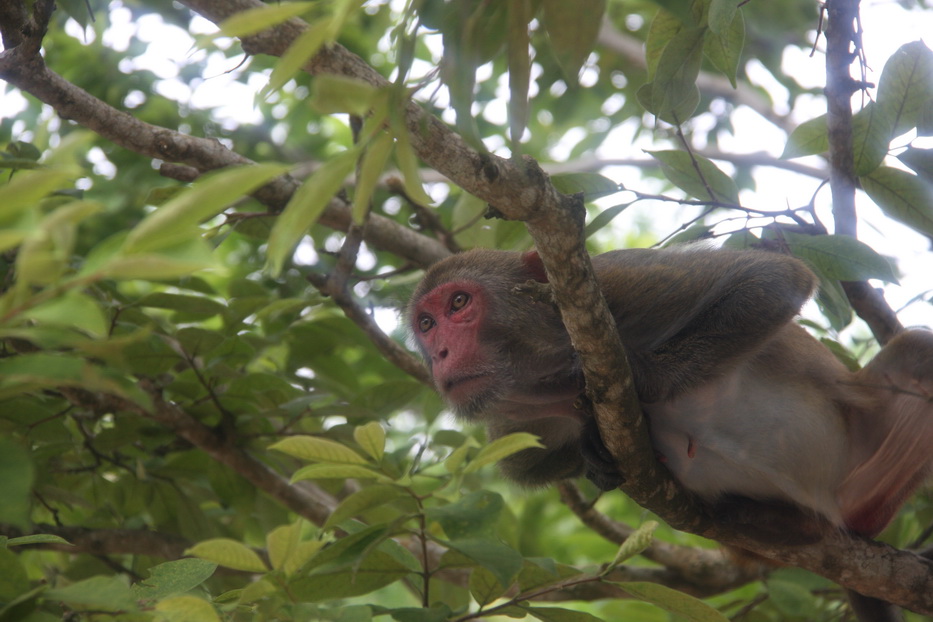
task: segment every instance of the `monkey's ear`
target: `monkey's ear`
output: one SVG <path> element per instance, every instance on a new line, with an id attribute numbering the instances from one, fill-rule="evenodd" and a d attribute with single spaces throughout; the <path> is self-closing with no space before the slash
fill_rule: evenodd
<path id="1" fill-rule="evenodd" d="M 521 257 L 523 265 L 528 272 L 530 277 L 535 280 L 542 283 L 548 283 L 549 281 L 544 265 L 537 251 L 532 250 L 523 253 Z"/>

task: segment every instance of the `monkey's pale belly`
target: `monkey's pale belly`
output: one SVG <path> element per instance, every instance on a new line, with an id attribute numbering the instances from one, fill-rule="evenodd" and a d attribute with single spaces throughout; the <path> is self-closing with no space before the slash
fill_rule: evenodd
<path id="1" fill-rule="evenodd" d="M 813 411 L 814 401 L 822 398 L 816 395 L 803 396 L 793 390 L 781 391 L 780 385 L 764 382 L 740 372 L 729 379 L 714 382 L 669 401 L 644 405 L 649 418 L 653 443 L 668 468 L 684 486 L 710 502 L 728 493 L 755 499 L 791 502 L 824 515 L 833 523 L 842 526 L 843 519 L 835 492 L 845 477 L 846 433 L 844 422 L 838 418 L 800 416 L 802 411 Z"/>

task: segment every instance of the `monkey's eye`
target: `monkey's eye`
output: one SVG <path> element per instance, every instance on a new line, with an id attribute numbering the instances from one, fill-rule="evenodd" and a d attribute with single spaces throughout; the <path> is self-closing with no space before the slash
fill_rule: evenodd
<path id="1" fill-rule="evenodd" d="M 455 312 L 461 310 L 469 303 L 470 299 L 470 295 L 464 292 L 459 292 L 454 294 L 451 300 L 451 310 Z"/>
<path id="2" fill-rule="evenodd" d="M 423 315 L 419 318 L 418 325 L 420 332 L 425 333 L 429 331 L 436 323 L 432 317 L 428 315 Z"/>

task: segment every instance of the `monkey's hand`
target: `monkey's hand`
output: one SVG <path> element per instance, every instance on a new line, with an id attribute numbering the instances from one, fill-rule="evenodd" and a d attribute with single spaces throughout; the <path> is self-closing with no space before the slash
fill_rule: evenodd
<path id="1" fill-rule="evenodd" d="M 625 478 L 620 471 L 616 462 L 606 447 L 601 438 L 598 427 L 594 418 L 591 416 L 586 418 L 581 439 L 581 450 L 585 465 L 585 476 L 601 490 L 606 491 L 618 488 L 621 484 L 625 482 Z"/>

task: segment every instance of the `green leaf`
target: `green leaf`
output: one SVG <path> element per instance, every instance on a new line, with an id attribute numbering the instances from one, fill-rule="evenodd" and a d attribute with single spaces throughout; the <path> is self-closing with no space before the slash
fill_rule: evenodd
<path id="1" fill-rule="evenodd" d="M 633 203 L 625 203 L 613 206 L 600 211 L 586 227 L 584 235 L 588 238 L 598 231 L 610 224 L 613 219 Z"/>
<path id="2" fill-rule="evenodd" d="M 35 534 L 33 535 L 11 538 L 5 543 L 8 547 L 37 544 L 58 544 L 71 545 L 71 543 L 57 535 L 47 534 Z"/>
<path id="3" fill-rule="evenodd" d="M 361 561 L 380 547 L 387 546 L 393 529 L 392 525 L 383 523 L 365 527 L 353 521 L 349 521 L 345 526 L 349 534 L 339 539 L 320 551 L 311 561 L 303 574 L 318 575 L 350 569 L 358 568 Z"/>
<path id="4" fill-rule="evenodd" d="M 472 538 L 453 540 L 446 543 L 449 547 L 476 562 L 494 575 L 503 588 L 508 587 L 521 569 L 523 564 L 523 557 L 513 549 L 498 541 L 488 538 L 478 538 Z"/>
<path id="5" fill-rule="evenodd" d="M 535 435 L 523 432 L 518 432 L 501 437 L 484 446 L 477 455 L 464 470 L 465 474 L 477 471 L 486 465 L 494 463 L 506 457 L 525 449 L 543 446 Z"/>
<path id="6" fill-rule="evenodd" d="M 858 371 L 861 367 L 858 358 L 844 346 L 837 341 L 824 337 L 818 340 L 829 349 L 835 358 L 844 364 L 849 371 L 854 372 Z"/>
<path id="7" fill-rule="evenodd" d="M 351 401 L 351 405 L 366 411 L 377 417 L 388 417 L 420 395 L 423 395 L 423 385 L 413 380 L 390 380 L 357 392 L 356 396 Z"/>
<path id="8" fill-rule="evenodd" d="M 854 167 L 855 175 L 865 175 L 879 166 L 887 154 L 893 130 L 894 116 L 888 108 L 879 105 L 874 102 L 868 104 L 852 118 L 852 132 Z"/>
<path id="9" fill-rule="evenodd" d="M 290 582 L 288 589 L 289 596 L 299 601 L 314 602 L 346 598 L 368 594 L 376 590 L 408 576 L 412 572 L 386 552 L 375 550 L 362 559 L 352 568 L 342 568 L 317 573 L 307 576 L 299 576 Z"/>
<path id="10" fill-rule="evenodd" d="M 911 146 L 897 156 L 900 161 L 915 171 L 921 179 L 929 183 L 933 183 L 933 149 L 924 149 Z"/>
<path id="11" fill-rule="evenodd" d="M 142 297 L 136 304 L 143 307 L 166 309 L 183 313 L 208 317 L 223 314 L 226 309 L 224 305 L 207 297 L 160 292 L 156 292 Z"/>
<path id="12" fill-rule="evenodd" d="M 335 465 L 331 464 L 318 464 L 304 467 L 295 472 L 291 479 L 292 483 L 303 480 L 326 479 L 373 479 L 385 483 L 392 483 L 391 479 L 378 472 L 363 466 L 352 464 Z"/>
<path id="13" fill-rule="evenodd" d="M 37 212 L 28 212 L 18 213 L 8 218 L 4 218 L 0 213 L 0 253 L 17 247 L 33 233 L 37 225 Z"/>
<path id="14" fill-rule="evenodd" d="M 343 521 L 356 516 L 368 510 L 385 504 L 404 496 L 405 492 L 398 487 L 374 484 L 367 486 L 343 499 L 328 517 L 322 529 L 332 529 L 340 525 Z"/>
<path id="15" fill-rule="evenodd" d="M 683 22 L 666 10 L 660 9 L 655 15 L 650 24 L 645 46 L 645 55 L 647 66 L 647 78 L 649 82 L 654 79 L 662 55 L 666 47 L 683 28 Z"/>
<path id="16" fill-rule="evenodd" d="M 191 555 L 228 568 L 250 572 L 266 572 L 267 568 L 259 556 L 250 548 L 238 541 L 226 538 L 216 538 L 203 541 L 185 551 L 185 555 Z"/>
<path id="17" fill-rule="evenodd" d="M 259 92 L 259 97 L 266 98 L 272 93 L 280 89 L 300 72 L 303 66 L 316 54 L 332 35 L 333 27 L 331 18 L 324 18 L 311 23 L 291 44 L 276 62 L 269 78 L 269 83 Z M 325 74 L 316 79 L 320 80 L 326 76 L 330 78 L 335 77 Z M 317 80 L 313 86 L 317 88 Z"/>
<path id="18" fill-rule="evenodd" d="M 695 2 L 695 0 L 655 0 L 654 4 L 658 5 L 671 14 L 684 24 L 689 25 L 695 24 L 695 15 L 694 8 L 698 5 L 702 6 L 703 2 Z"/>
<path id="19" fill-rule="evenodd" d="M 377 421 L 373 421 L 361 426 L 355 428 L 353 432 L 354 440 L 362 447 L 365 452 L 377 462 L 382 460 L 385 448 L 386 434 L 382 426 Z"/>
<path id="20" fill-rule="evenodd" d="M 734 181 L 708 159 L 698 155 L 676 150 L 652 151 L 647 152 L 659 161 L 663 173 L 675 185 L 699 200 L 738 205 L 738 189 Z"/>
<path id="21" fill-rule="evenodd" d="M 296 2 L 268 5 L 238 12 L 218 25 L 223 36 L 232 37 L 245 37 L 262 31 L 268 28 L 284 22 L 291 18 L 305 14 L 318 4 L 314 2 Z"/>
<path id="22" fill-rule="evenodd" d="M 503 587 L 493 573 L 482 567 L 476 567 L 470 574 L 469 583 L 470 594 L 482 608 L 502 597 L 508 586 Z"/>
<path id="23" fill-rule="evenodd" d="M 310 540 L 298 543 L 294 549 L 290 550 L 281 569 L 285 572 L 286 576 L 290 577 L 296 574 L 311 559 L 327 544 L 322 540 Z"/>
<path id="24" fill-rule="evenodd" d="M 706 28 L 687 28 L 679 31 L 665 47 L 658 62 L 657 71 L 653 81 L 638 91 L 639 100 L 647 110 L 668 123 L 677 124 L 685 122 L 693 113 L 699 102 L 699 94 L 695 83 L 698 75 L 702 59 L 706 32 Z"/>
<path id="25" fill-rule="evenodd" d="M 435 603 L 431 607 L 425 608 L 416 608 L 412 607 L 398 608 L 390 611 L 392 618 L 398 622 L 445 622 L 456 618 L 448 605 L 441 603 Z"/>
<path id="26" fill-rule="evenodd" d="M 799 619 L 816 619 L 819 615 L 819 609 L 814 595 L 806 587 L 787 581 L 770 579 L 766 583 L 770 598 L 778 610 L 786 616 Z"/>
<path id="27" fill-rule="evenodd" d="M 737 74 L 745 39 L 745 25 L 743 13 L 735 10 L 736 6 L 735 0 L 713 0 L 710 10 L 710 27 L 711 33 L 706 37 L 704 45 L 704 53 L 713 65 L 729 79 L 733 88 L 737 87 Z M 732 21 L 721 31 L 717 31 L 713 26 L 713 8 L 718 5 L 724 5 L 732 9 Z"/>
<path id="28" fill-rule="evenodd" d="M 279 526 L 267 534 L 266 539 L 266 547 L 271 565 L 273 569 L 281 569 L 288 556 L 289 552 L 295 548 L 300 540 L 301 530 L 301 522 L 295 522 L 291 524 Z"/>
<path id="29" fill-rule="evenodd" d="M 362 224 L 366 215 L 370 209 L 373 195 L 381 174 L 385 169 L 393 147 L 393 140 L 391 135 L 386 132 L 382 132 L 369 142 L 361 160 L 353 200 L 352 217 L 357 224 Z"/>
<path id="30" fill-rule="evenodd" d="M 685 230 L 681 231 L 667 239 L 662 246 L 667 247 L 685 244 L 710 237 L 711 232 L 713 227 L 709 225 L 695 224 L 689 227 Z"/>
<path id="31" fill-rule="evenodd" d="M 453 452 L 444 460 L 444 465 L 448 473 L 455 473 L 459 472 L 471 450 L 479 446 L 476 440 L 472 437 L 466 437 L 462 442 L 460 446 L 455 448 Z"/>
<path id="32" fill-rule="evenodd" d="M 15 140 L 8 143 L 4 148 L 5 154 L 10 154 L 16 158 L 38 163 L 42 156 L 42 152 L 34 144 L 19 140 Z M 0 158 L 0 160 L 5 160 L 5 158 Z"/>
<path id="33" fill-rule="evenodd" d="M 311 175 L 294 194 L 282 213 L 277 218 L 269 237 L 267 257 L 267 268 L 274 277 L 280 274 L 286 259 L 300 239 L 317 220 L 354 168 L 358 153 L 357 148 L 351 148 L 330 159 Z"/>
<path id="34" fill-rule="evenodd" d="M 149 569 L 149 577 L 132 586 L 133 598 L 152 601 L 160 600 L 173 595 L 186 593 L 201 584 L 212 576 L 217 567 L 217 563 L 201 559 L 189 558 L 162 563 Z"/>
<path id="35" fill-rule="evenodd" d="M 636 93 L 637 100 L 644 108 L 666 122 L 676 125 L 689 118 L 696 109 L 700 101 L 699 89 L 695 86 L 686 89 L 682 94 L 682 98 L 671 108 L 660 106 L 654 101 L 655 83 L 648 83 L 641 86 Z"/>
<path id="36" fill-rule="evenodd" d="M 576 84 L 581 67 L 595 47 L 600 26 L 606 7 L 606 0 L 578 0 L 574 2 L 568 2 L 561 0 L 542 0 L 542 23 L 546 31 L 550 45 L 566 79 L 572 84 Z"/>
<path id="37" fill-rule="evenodd" d="M 434 508 L 429 508 L 426 512 L 427 519 L 440 524 L 448 538 L 454 540 L 470 538 L 481 535 L 491 535 L 494 531 L 495 526 L 504 507 L 504 503 L 501 496 L 490 491 L 476 491 L 465 496 L 454 503 Z"/>
<path id="38" fill-rule="evenodd" d="M 103 207 L 98 202 L 84 201 L 73 201 L 59 207 L 40 221 L 36 229 L 24 239 L 16 260 L 17 279 L 21 284 L 42 285 L 58 284 L 63 278 L 64 274 L 70 269 L 76 236 L 76 225 L 90 216 L 101 211 Z"/>
<path id="39" fill-rule="evenodd" d="M 305 461 L 310 461 L 345 464 L 364 464 L 368 461 L 355 451 L 337 442 L 324 438 L 308 436 L 292 436 L 277 442 L 270 446 L 270 449 L 274 449 Z"/>
<path id="40" fill-rule="evenodd" d="M 35 209 L 37 203 L 55 191 L 70 186 L 71 181 L 74 177 L 74 173 L 69 171 L 45 169 L 47 170 L 23 171 L 16 175 L 7 183 L 0 185 L 0 228 L 14 221 L 21 212 Z"/>
<path id="41" fill-rule="evenodd" d="M 390 117 L 391 127 L 396 140 L 396 147 L 394 153 L 395 160 L 402 175 L 403 185 L 406 193 L 411 200 L 423 206 L 431 205 L 433 201 L 425 191 L 421 182 L 417 157 L 412 146 L 408 130 L 396 110 L 402 106 L 395 106 L 391 106 Z"/>
<path id="42" fill-rule="evenodd" d="M 30 590 L 30 582 L 26 570 L 18 556 L 4 547 L 0 546 L 0 585 L 0 618 L 5 622 L 9 619 L 18 619 L 14 616 L 6 617 L 7 612 L 6 606 Z"/>
<path id="43" fill-rule="evenodd" d="M 128 254 L 167 249 L 176 246 L 180 239 L 187 239 L 197 232 L 199 223 L 219 213 L 236 200 L 250 193 L 274 178 L 287 172 L 289 167 L 275 164 L 256 164 L 228 168 L 204 175 L 192 185 L 146 217 L 129 233 L 124 243 L 124 252 Z"/>
<path id="44" fill-rule="evenodd" d="M 322 540 L 301 541 L 302 522 L 298 521 L 289 525 L 284 525 L 275 529 L 267 535 L 267 551 L 273 568 L 277 570 L 283 570 L 287 576 L 291 576 L 315 555 L 326 543 Z"/>
<path id="45" fill-rule="evenodd" d="M 849 281 L 859 281 L 873 278 L 892 283 L 898 282 L 891 264 L 869 246 L 854 238 L 844 235 L 832 235 L 810 236 L 784 232 L 784 238 L 792 253 L 818 269 L 820 274 L 836 280 Z"/>
<path id="46" fill-rule="evenodd" d="M 148 280 L 166 280 L 189 276 L 195 272 L 206 269 L 219 267 L 217 259 L 214 255 L 212 249 L 200 236 L 182 240 L 171 246 L 166 246 L 155 252 L 133 252 L 129 254 L 118 252 L 113 254 L 102 264 L 88 264 L 86 268 L 96 267 L 97 276 L 121 280 L 137 279 Z"/>
<path id="47" fill-rule="evenodd" d="M 826 114 L 821 116 L 811 119 L 799 125 L 791 134 L 781 156 L 782 159 L 790 159 L 803 156 L 825 153 L 829 148 L 826 120 Z"/>
<path id="48" fill-rule="evenodd" d="M 44 388 L 55 388 L 63 386 L 79 387 L 88 391 L 99 391 L 120 396 L 132 401 L 145 408 L 152 407 L 148 397 L 134 384 L 112 370 L 99 367 L 79 357 L 60 354 L 35 353 L 19 355 L 14 357 L 0 358 L 0 398 Z"/>
<path id="49" fill-rule="evenodd" d="M 322 114 L 349 113 L 363 118 L 371 109 L 379 90 L 370 84 L 361 80 L 353 78 L 328 74 L 323 74 L 315 77 L 312 84 L 311 105 L 314 110 Z"/>
<path id="50" fill-rule="evenodd" d="M 556 563 L 552 558 L 526 558 L 523 568 L 518 578 L 518 586 L 521 591 L 535 590 L 569 578 L 582 576 L 584 573 L 574 567 Z"/>
<path id="51" fill-rule="evenodd" d="M 117 611 L 130 612 L 138 610 L 138 605 L 124 577 L 120 576 L 97 576 L 74 583 L 66 587 L 47 590 L 44 594 L 45 598 L 51 601 L 59 601 L 72 605 L 79 605 L 102 609 L 108 611 Z"/>
<path id="52" fill-rule="evenodd" d="M 98 302 L 94 299 L 78 291 L 70 291 L 46 302 L 24 310 L 16 316 L 18 321 L 34 322 L 43 325 L 57 326 L 75 328 L 88 335 L 96 337 L 105 337 L 108 331 L 109 325 Z"/>
<path id="53" fill-rule="evenodd" d="M 551 177 L 551 182 L 559 192 L 570 195 L 584 193 L 584 201 L 590 201 L 600 197 L 610 195 L 620 191 L 620 185 L 612 180 L 598 173 L 574 173 L 556 174 Z"/>
<path id="54" fill-rule="evenodd" d="M 34 160 L 24 158 L 4 157 L 0 157 L 0 170 L 30 170 L 43 168 L 43 166 Z"/>
<path id="55" fill-rule="evenodd" d="M 729 622 L 727 618 L 718 611 L 696 598 L 674 589 L 656 583 L 644 582 L 611 582 L 616 586 L 638 599 L 655 605 L 666 611 L 682 616 L 686 619 L 695 622 Z"/>
<path id="56" fill-rule="evenodd" d="M 7 523 L 23 528 L 27 527 L 30 523 L 29 518 L 30 514 L 32 486 L 35 478 L 35 469 L 29 453 L 19 445 L 5 439 L 0 439 L 0 497 L 3 501 L 0 505 L 0 524 Z"/>
<path id="57" fill-rule="evenodd" d="M 527 126 L 529 110 L 530 60 L 529 48 L 530 42 L 528 25 L 532 15 L 530 0 L 508 0 L 508 26 L 509 30 L 507 42 L 508 75 L 510 96 L 508 102 L 511 154 L 514 159 L 521 155 L 521 140 Z"/>
<path id="58" fill-rule="evenodd" d="M 890 111 L 892 117 L 893 135 L 899 135 L 920 125 L 924 112 L 929 111 L 930 103 L 933 99 L 933 52 L 921 40 L 902 45 L 886 62 L 879 81 L 877 104 Z"/>
<path id="59" fill-rule="evenodd" d="M 586 612 L 556 607 L 536 607 L 522 607 L 521 609 L 525 611 L 533 617 L 544 622 L 603 622 L 602 619 Z"/>
<path id="60" fill-rule="evenodd" d="M 732 25 L 736 15 L 741 13 L 738 9 L 738 5 L 736 0 L 710 0 L 707 21 L 709 27 L 712 32 L 718 35 L 724 34 Z"/>
<path id="61" fill-rule="evenodd" d="M 851 323 L 853 312 L 850 304 L 840 282 L 820 275 L 818 267 L 814 267 L 821 281 L 816 300 L 821 313 L 829 320 L 831 325 L 836 331 L 840 331 Z"/>
<path id="62" fill-rule="evenodd" d="M 933 186 L 917 176 L 898 169 L 881 166 L 865 176 L 859 178 L 863 189 L 884 212 L 888 216 L 926 235 L 933 235 Z"/>
<path id="63" fill-rule="evenodd" d="M 202 598 L 189 595 L 184 595 L 162 600 L 155 604 L 157 619 L 161 622 L 220 622 L 220 618 L 212 604 Z"/>
<path id="64" fill-rule="evenodd" d="M 625 540 L 619 548 L 613 561 L 609 564 L 604 572 L 608 572 L 626 560 L 631 558 L 639 554 L 648 548 L 653 542 L 653 535 L 658 526 L 657 521 L 646 521 L 633 533 L 628 537 Z"/>

